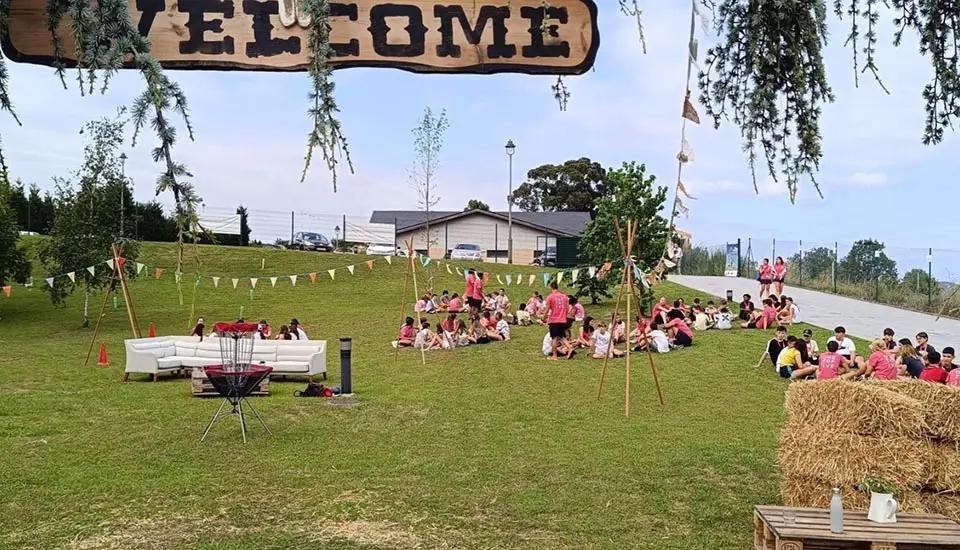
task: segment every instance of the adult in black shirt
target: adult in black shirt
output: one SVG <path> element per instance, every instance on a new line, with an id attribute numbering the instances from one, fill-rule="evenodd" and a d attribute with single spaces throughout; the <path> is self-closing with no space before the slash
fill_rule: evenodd
<path id="1" fill-rule="evenodd" d="M 743 300 L 739 304 L 739 317 L 741 320 L 748 321 L 751 319 L 751 313 L 755 310 L 754 305 L 749 294 L 743 294 Z"/>

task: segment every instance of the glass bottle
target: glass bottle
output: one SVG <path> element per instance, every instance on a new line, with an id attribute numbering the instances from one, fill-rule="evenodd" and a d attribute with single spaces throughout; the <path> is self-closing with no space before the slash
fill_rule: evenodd
<path id="1" fill-rule="evenodd" d="M 829 512 L 830 520 L 830 529 L 832 533 L 843 533 L 843 509 L 840 491 L 840 488 L 833 488 Z"/>

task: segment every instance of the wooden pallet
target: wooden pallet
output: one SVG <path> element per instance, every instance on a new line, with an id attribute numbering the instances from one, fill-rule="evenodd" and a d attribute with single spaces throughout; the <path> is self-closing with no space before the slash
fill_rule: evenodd
<path id="1" fill-rule="evenodd" d="M 220 397 L 220 395 L 209 381 L 204 373 L 202 368 L 193 368 L 191 376 L 191 390 L 194 397 Z M 249 396 L 270 396 L 269 386 L 270 382 L 270 377 L 268 376 L 260 383 L 259 387 L 249 394 Z"/>
<path id="2" fill-rule="evenodd" d="M 867 512 L 844 510 L 844 533 L 834 533 L 830 531 L 829 511 L 820 509 L 792 508 L 773 506 L 757 506 L 755 510 L 755 550 L 954 550 L 960 548 L 960 525 L 943 516 L 928 514 L 898 514 L 898 522 L 891 524 L 877 524 L 866 519 Z M 784 518 L 784 511 L 791 511 L 794 519 L 788 523 Z"/>

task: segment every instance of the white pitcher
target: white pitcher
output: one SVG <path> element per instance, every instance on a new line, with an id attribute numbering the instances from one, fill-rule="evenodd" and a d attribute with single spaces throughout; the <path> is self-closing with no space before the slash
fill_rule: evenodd
<path id="1" fill-rule="evenodd" d="M 868 520 L 878 523 L 894 523 L 897 521 L 896 516 L 896 512 L 898 508 L 898 502 L 894 499 L 892 494 L 878 493 L 871 493 L 871 499 L 868 514 Z"/>

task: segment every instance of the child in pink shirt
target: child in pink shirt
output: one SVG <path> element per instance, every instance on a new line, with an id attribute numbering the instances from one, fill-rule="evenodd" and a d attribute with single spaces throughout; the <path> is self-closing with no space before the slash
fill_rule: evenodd
<path id="1" fill-rule="evenodd" d="M 816 373 L 818 380 L 826 380 L 835 379 L 839 377 L 844 364 L 847 360 L 842 356 L 838 354 L 839 345 L 836 341 L 832 341 L 827 344 L 827 352 L 820 355 L 818 359 L 818 365 Z"/>
<path id="2" fill-rule="evenodd" d="M 871 353 L 869 357 L 865 362 L 860 358 L 857 359 L 859 368 L 857 372 L 851 374 L 855 376 L 872 377 L 878 380 L 894 380 L 898 378 L 898 371 L 895 363 L 886 352 L 886 345 L 882 339 L 875 339 L 870 345 Z"/>
<path id="3" fill-rule="evenodd" d="M 395 345 L 398 346 L 407 347 L 412 346 L 415 340 L 417 332 L 414 326 L 414 318 L 407 316 L 404 323 L 400 328 L 398 335 L 398 339 Z"/>
<path id="4" fill-rule="evenodd" d="M 947 376 L 946 383 L 949 387 L 950 386 L 960 387 L 960 368 L 955 368 L 949 372 Z"/>
<path id="5" fill-rule="evenodd" d="M 451 298 L 448 305 L 448 311 L 452 313 L 459 313 L 462 308 L 462 301 L 459 294 L 454 293 Z"/>

